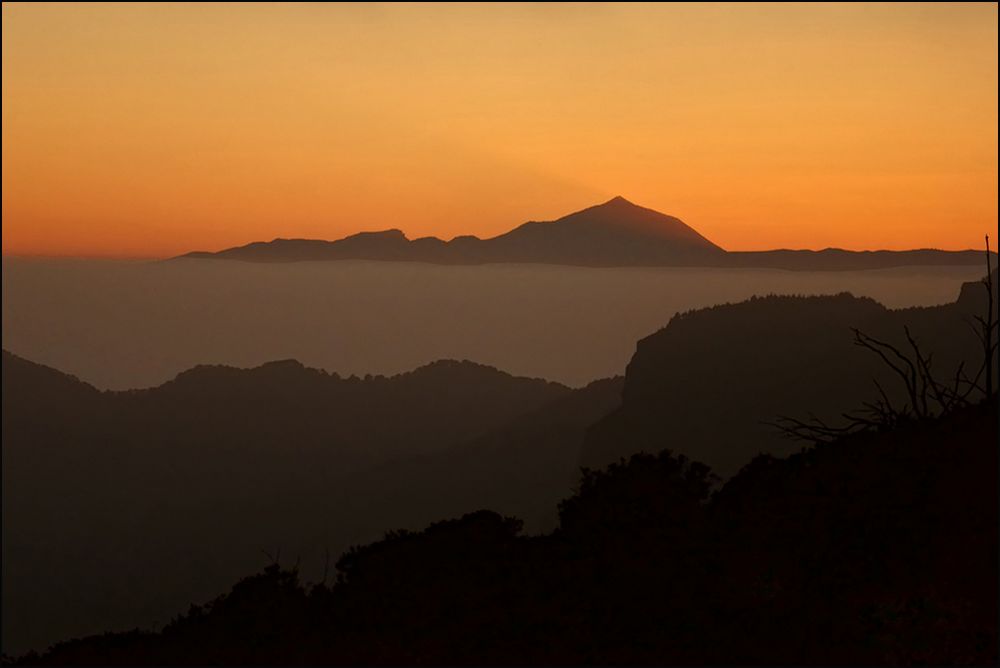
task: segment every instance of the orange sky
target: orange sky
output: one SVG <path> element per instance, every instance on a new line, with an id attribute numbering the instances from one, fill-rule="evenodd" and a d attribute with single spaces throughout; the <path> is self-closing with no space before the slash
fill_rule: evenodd
<path id="1" fill-rule="evenodd" d="M 529 219 L 550 219 L 619 195 L 683 220 L 728 249 L 979 247 L 984 233 L 997 233 L 997 5 L 474 5 L 3 5 L 3 254 L 162 256 L 282 237 L 337 238 L 357 231 L 398 227 L 412 236 L 495 235 Z"/>

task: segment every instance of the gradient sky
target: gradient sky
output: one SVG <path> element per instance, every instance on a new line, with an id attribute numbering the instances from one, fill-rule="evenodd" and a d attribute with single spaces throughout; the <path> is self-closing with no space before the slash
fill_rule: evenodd
<path id="1" fill-rule="evenodd" d="M 683 220 L 728 249 L 981 247 L 983 233 L 997 233 L 997 5 L 502 5 L 4 5 L 3 10 L 3 254 L 162 256 L 283 237 L 337 238 L 358 231 L 399 227 L 411 236 L 496 235 L 524 221 L 552 219 L 619 194 Z"/>

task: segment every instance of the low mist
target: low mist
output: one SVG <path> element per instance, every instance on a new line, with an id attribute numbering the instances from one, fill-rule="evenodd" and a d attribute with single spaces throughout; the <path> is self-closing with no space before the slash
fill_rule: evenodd
<path id="1" fill-rule="evenodd" d="M 3 259 L 3 348 L 74 375 L 104 390 L 155 386 L 200 363 L 251 366 L 288 357 L 341 375 L 395 374 L 441 358 L 470 359 L 518 375 L 544 378 L 575 386 L 623 372 L 638 339 L 663 327 L 676 312 L 766 294 L 828 294 L 843 291 L 871 297 L 891 308 L 940 304 L 955 300 L 962 282 L 980 278 L 980 267 L 924 267 L 856 272 L 805 272 L 676 268 L 602 269 L 533 265 L 442 266 L 421 264 L 355 261 L 275 264 L 188 260 L 160 261 Z"/>

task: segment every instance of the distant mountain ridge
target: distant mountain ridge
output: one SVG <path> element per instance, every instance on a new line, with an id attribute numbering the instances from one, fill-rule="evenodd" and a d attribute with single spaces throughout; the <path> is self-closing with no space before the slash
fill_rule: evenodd
<path id="1" fill-rule="evenodd" d="M 925 249 L 904 251 L 788 250 L 730 252 L 718 246 L 679 219 L 635 204 L 620 196 L 552 221 L 530 221 L 496 237 L 484 239 L 469 235 L 459 236 L 447 241 L 432 236 L 410 240 L 400 229 L 357 233 L 335 241 L 278 238 L 268 242 L 259 241 L 216 252 L 194 251 L 180 258 L 238 260 L 252 262 L 284 262 L 352 260 L 403 261 L 461 265 L 500 263 L 532 263 L 596 267 L 655 266 L 682 266 L 785 269 L 794 270 L 843 270 L 884 268 L 902 266 L 967 265 L 983 262 L 981 251 L 948 251 Z"/>

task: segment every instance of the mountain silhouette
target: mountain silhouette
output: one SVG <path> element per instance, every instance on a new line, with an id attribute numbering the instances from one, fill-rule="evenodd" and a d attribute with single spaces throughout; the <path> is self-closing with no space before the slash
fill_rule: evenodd
<path id="1" fill-rule="evenodd" d="M 926 249 L 908 251 L 784 250 L 753 252 L 727 252 L 677 218 L 635 204 L 620 196 L 553 221 L 525 223 L 506 233 L 487 239 L 466 235 L 446 241 L 431 236 L 410 240 L 398 228 L 377 232 L 364 232 L 334 241 L 281 238 L 213 252 L 194 251 L 181 258 L 238 260 L 254 262 L 279 262 L 341 260 L 413 261 L 440 264 L 533 263 L 598 267 L 665 266 L 739 267 L 802 270 L 849 270 L 928 265 L 965 265 L 982 263 L 982 254 L 975 251 L 945 251 Z"/>
<path id="2" fill-rule="evenodd" d="M 962 361 L 974 369 L 979 348 L 968 322 L 984 308 L 982 284 L 966 284 L 955 302 L 936 307 L 890 310 L 873 301 L 845 294 L 829 297 L 763 297 L 678 315 L 661 330 L 640 341 L 624 379 L 606 379 L 577 390 L 540 380 L 520 378 L 471 362 L 441 361 L 392 377 L 343 378 L 284 359 L 247 370 L 221 366 L 198 366 L 153 389 L 103 393 L 73 378 L 5 352 L 2 365 L 4 545 L 4 647 L 40 647 L 57 638 L 162 621 L 192 600 L 205 600 L 238 575 L 256 569 L 261 549 L 303 559 L 303 572 L 320 579 L 323 552 L 375 540 L 384 528 L 415 529 L 443 516 L 454 516 L 485 507 L 522 517 L 533 532 L 558 527 L 554 503 L 569 492 L 579 463 L 595 469 L 640 452 L 657 453 L 665 448 L 709 465 L 725 479 L 763 452 L 774 458 L 802 448 L 765 423 L 781 415 L 815 414 L 830 421 L 876 395 L 872 378 L 882 378 L 883 364 L 851 343 L 851 326 L 904 346 L 901 328 L 907 324 L 944 375 Z M 586 537 L 638 513 L 649 487 L 638 470 L 639 486 L 610 508 L 580 506 L 586 520 L 572 522 L 577 557 L 565 564 L 563 548 L 557 549 L 555 572 L 591 567 L 586 551 L 599 546 Z M 695 532 L 700 511 L 690 509 L 675 521 Z M 629 544 L 612 541 L 616 558 L 607 564 L 616 568 Z M 702 562 L 684 557 L 680 573 Z"/>
<path id="3" fill-rule="evenodd" d="M 605 203 L 569 215 L 552 222 L 528 222 L 502 235 L 486 240 L 494 261 L 533 262 L 594 266 L 647 265 L 689 265 L 710 261 L 721 255 L 723 251 L 678 219 L 634 204 L 619 196 Z"/>
<path id="4" fill-rule="evenodd" d="M 109 427 L 128 438 L 130 428 L 143 435 L 148 448 L 159 442 L 241 449 L 244 454 L 282 442 L 301 451 L 337 451 L 357 464 L 371 464 L 390 456 L 427 452 L 430 446 L 443 449 L 473 438 L 571 391 L 562 385 L 538 379 L 517 378 L 488 366 L 445 359 L 396 376 L 341 377 L 288 360 L 272 362 L 252 369 L 203 365 L 184 372 L 161 386 L 140 390 L 100 392 L 74 378 L 3 351 L 3 384 L 12 390 L 4 399 L 4 430 L 46 426 L 46 421 L 21 420 L 21 416 L 36 417 L 50 411 L 52 419 L 61 419 L 66 411 L 84 421 L 74 427 L 78 438 Z M 77 407 L 87 406 L 84 414 Z"/>
<path id="5" fill-rule="evenodd" d="M 120 626 L 136 618 L 164 621 L 177 604 L 212 593 L 256 562 L 263 548 L 301 554 L 318 574 L 324 549 L 338 553 L 352 542 L 375 540 L 384 526 L 419 527 L 440 516 L 489 505 L 524 516 L 535 527 L 553 527 L 556 501 L 571 490 L 586 427 L 619 404 L 621 380 L 600 381 L 578 391 L 542 380 L 515 377 L 484 365 L 445 359 L 396 376 L 341 377 L 285 359 L 250 369 L 205 365 L 193 368 L 162 385 L 144 390 L 102 392 L 73 377 L 3 351 L 2 364 L 4 546 L 3 629 L 5 650 L 40 647 L 62 636 Z M 139 568 L 161 575 L 139 583 L 131 576 Z"/>
<path id="6" fill-rule="evenodd" d="M 790 454 L 801 447 L 770 424 L 778 415 L 814 415 L 830 424 L 839 422 L 843 412 L 879 398 L 876 379 L 899 406 L 906 397 L 888 367 L 873 354 L 853 344 L 852 327 L 908 351 L 904 327 L 908 327 L 923 350 L 933 354 L 933 370 L 949 379 L 960 364 L 972 371 L 982 363 L 982 349 L 970 324 L 977 315 L 985 316 L 987 300 L 982 282 L 966 283 L 955 302 L 938 306 L 890 310 L 871 299 L 847 294 L 807 297 L 769 296 L 677 314 L 663 329 L 639 341 L 627 368 L 621 406 L 589 429 L 581 463 L 597 468 L 639 451 L 656 452 L 667 446 L 706 463 L 722 476 L 732 475 L 757 453 Z"/>
<path id="7" fill-rule="evenodd" d="M 525 529 L 533 533 L 551 530 L 557 523 L 556 504 L 578 481 L 580 452 L 588 426 L 620 406 L 623 377 L 600 380 L 560 397 L 477 438 L 439 452 L 395 459 L 352 476 L 352 486 L 381 491 L 382 526 L 421 526 L 461 509 L 488 507 L 506 515 L 515 515 L 524 521 Z"/>

